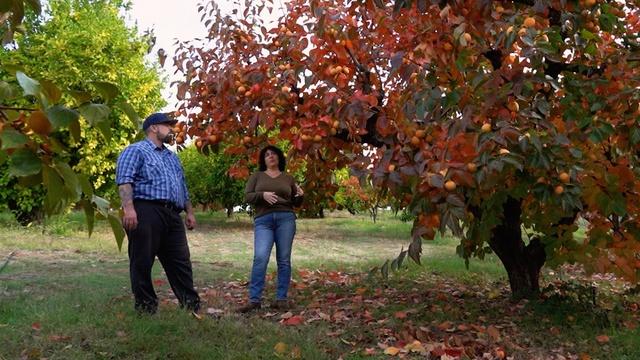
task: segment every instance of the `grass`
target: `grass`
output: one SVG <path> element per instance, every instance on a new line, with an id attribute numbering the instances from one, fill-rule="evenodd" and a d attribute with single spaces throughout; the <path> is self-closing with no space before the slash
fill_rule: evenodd
<path id="1" fill-rule="evenodd" d="M 87 237 L 81 212 L 50 220 L 46 226 L 19 227 L 5 214 L 0 214 L 0 267 L 10 253 L 14 254 L 8 264 L 0 273 L 0 359 L 27 358 L 101 359 L 252 359 L 293 358 L 309 359 L 362 359 L 365 349 L 375 349 L 375 357 L 385 358 L 377 344 L 402 345 L 414 339 L 441 343 L 444 335 L 462 343 L 473 337 L 473 344 L 494 354 L 498 347 L 504 347 L 517 358 L 548 358 L 557 355 L 587 353 L 594 359 L 640 359 L 638 331 L 619 325 L 630 319 L 624 306 L 637 301 L 637 297 L 610 296 L 613 306 L 581 303 L 578 287 L 546 300 L 513 304 L 510 299 L 504 270 L 495 257 L 472 261 L 468 270 L 455 254 L 456 240 L 445 236 L 423 244 L 422 266 L 409 262 L 386 280 L 365 276 L 368 270 L 395 256 L 409 244 L 410 225 L 383 211 L 376 225 L 367 218 L 334 212 L 324 219 L 299 219 L 293 254 L 295 285 L 291 292 L 297 304 L 292 313 L 309 320 L 302 326 L 286 326 L 278 322 L 283 314 L 270 314 L 267 309 L 256 316 L 240 318 L 229 310 L 247 297 L 243 283 L 248 278 L 252 257 L 252 220 L 243 214 L 227 218 L 223 213 L 198 213 L 198 229 L 188 233 L 196 284 L 208 307 L 223 315 L 196 320 L 177 308 L 159 265 L 153 268 L 161 303 L 160 312 L 151 318 L 134 314 L 129 287 L 127 250 L 119 251 L 107 224 L 98 224 L 91 238 Z M 470 325 L 486 328 L 495 325 L 504 336 L 488 342 L 486 333 L 455 330 Z M 610 342 L 601 345 L 594 338 L 603 334 L 610 336 Z M 274 296 L 272 280 L 266 290 L 267 300 Z M 311 322 L 315 313 L 330 318 Z M 269 272 L 275 272 L 275 260 L 272 256 Z M 335 316 L 345 313 L 349 320 L 343 321 Z M 600 311 L 604 317 L 593 316 Z"/>

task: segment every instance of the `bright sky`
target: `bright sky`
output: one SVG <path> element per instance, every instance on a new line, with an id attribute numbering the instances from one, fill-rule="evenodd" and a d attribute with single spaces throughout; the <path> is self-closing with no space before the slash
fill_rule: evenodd
<path id="1" fill-rule="evenodd" d="M 164 66 L 164 73 L 169 79 L 162 94 L 168 102 L 165 111 L 174 110 L 177 101 L 175 97 L 175 90 L 169 88 L 169 84 L 176 79 L 172 65 L 172 58 L 175 51 L 175 40 L 185 41 L 206 36 L 206 29 L 201 22 L 197 9 L 202 0 L 133 0 L 132 8 L 129 14 L 132 19 L 128 19 L 133 23 L 136 22 L 140 33 L 153 27 L 156 38 L 156 44 L 150 56 L 150 60 L 157 61 L 156 51 L 161 48 L 168 54 Z M 232 1 L 219 1 L 219 5 L 222 10 L 228 7 L 225 3 Z"/>
<path id="2" fill-rule="evenodd" d="M 175 88 L 170 88 L 169 84 L 173 81 L 179 80 L 179 76 L 174 74 L 173 63 L 172 59 L 176 49 L 174 45 L 177 40 L 186 41 L 198 38 L 204 38 L 207 32 L 205 27 L 200 20 L 201 16 L 197 10 L 199 4 L 211 2 L 211 0 L 132 0 L 132 6 L 127 20 L 132 24 L 137 23 L 138 28 L 141 33 L 152 28 L 156 37 L 156 44 L 152 52 L 149 56 L 149 61 L 157 61 L 157 50 L 161 48 L 165 50 L 167 57 L 164 66 L 164 73 L 168 78 L 163 94 L 168 103 L 166 107 L 159 110 L 170 111 L 175 109 L 177 102 L 175 95 Z M 230 14 L 235 7 L 233 0 L 214 0 L 223 14 Z M 265 14 L 269 18 L 276 18 L 283 13 L 275 10 L 271 15 Z M 283 5 L 288 0 L 278 0 L 279 10 L 284 11 Z"/>

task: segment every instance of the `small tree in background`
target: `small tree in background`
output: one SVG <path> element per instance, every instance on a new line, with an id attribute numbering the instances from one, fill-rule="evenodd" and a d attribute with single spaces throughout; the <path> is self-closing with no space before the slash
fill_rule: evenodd
<path id="1" fill-rule="evenodd" d="M 178 155 L 182 163 L 188 188 L 190 193 L 191 201 L 194 204 L 199 204 L 206 208 L 222 208 L 226 210 L 227 216 L 231 216 L 235 207 L 244 205 L 244 193 L 245 181 L 233 178 L 228 175 L 229 168 L 234 164 L 237 159 L 235 157 L 226 155 L 222 152 L 210 152 L 206 155 L 199 152 L 195 146 L 186 146 Z"/>

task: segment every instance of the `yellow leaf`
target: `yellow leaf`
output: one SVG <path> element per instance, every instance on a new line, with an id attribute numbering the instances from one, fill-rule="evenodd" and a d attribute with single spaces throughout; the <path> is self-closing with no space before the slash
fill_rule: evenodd
<path id="1" fill-rule="evenodd" d="M 276 354 L 281 355 L 285 353 L 287 349 L 287 345 L 286 344 L 282 342 L 278 342 L 274 347 L 274 350 Z"/>
<path id="2" fill-rule="evenodd" d="M 500 290 L 496 289 L 495 289 L 491 291 L 487 294 L 488 299 L 493 299 L 498 298 L 501 294 Z"/>

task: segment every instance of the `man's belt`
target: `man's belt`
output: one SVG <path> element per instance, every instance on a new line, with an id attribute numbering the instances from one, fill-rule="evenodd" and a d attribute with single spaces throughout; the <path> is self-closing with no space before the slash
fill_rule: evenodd
<path id="1" fill-rule="evenodd" d="M 172 202 L 165 200 L 156 200 L 140 199 L 136 199 L 133 201 L 139 202 L 143 202 L 163 207 L 174 211 L 180 213 L 183 209 Z"/>

